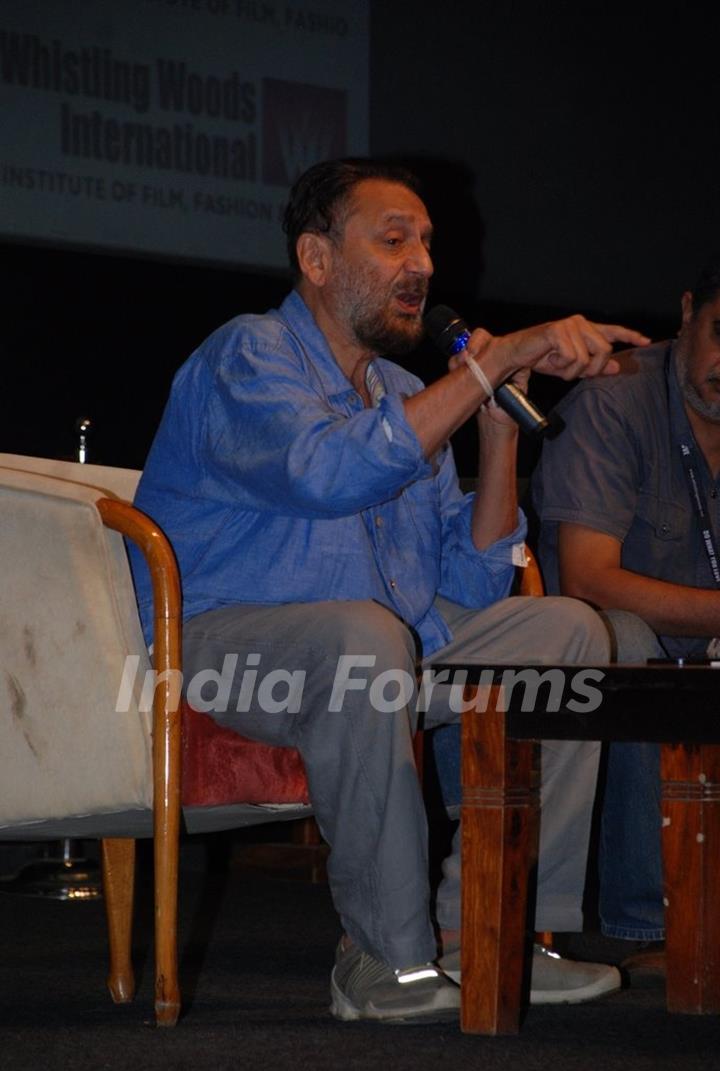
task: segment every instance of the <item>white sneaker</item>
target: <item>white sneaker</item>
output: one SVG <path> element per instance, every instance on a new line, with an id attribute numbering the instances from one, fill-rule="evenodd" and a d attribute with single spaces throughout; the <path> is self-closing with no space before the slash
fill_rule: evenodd
<path id="1" fill-rule="evenodd" d="M 587 1002 L 620 989 L 622 982 L 620 972 L 614 967 L 602 964 L 578 962 L 564 958 L 536 943 L 533 947 L 533 957 L 531 973 L 530 1005 L 567 1003 L 572 1004 Z M 460 952 L 459 948 L 447 952 L 438 961 L 440 968 L 455 982 L 461 984 Z"/>

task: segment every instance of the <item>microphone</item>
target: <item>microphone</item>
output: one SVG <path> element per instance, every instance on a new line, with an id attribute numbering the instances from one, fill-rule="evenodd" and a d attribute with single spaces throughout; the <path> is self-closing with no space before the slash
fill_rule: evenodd
<path id="1" fill-rule="evenodd" d="M 469 328 L 459 315 L 447 306 L 439 304 L 429 311 L 424 320 L 429 337 L 448 358 L 465 349 L 471 333 Z M 511 382 L 507 382 L 494 389 L 494 396 L 498 405 L 513 418 L 522 430 L 528 434 L 537 437 L 543 436 L 550 427 L 550 422 L 517 385 Z"/>

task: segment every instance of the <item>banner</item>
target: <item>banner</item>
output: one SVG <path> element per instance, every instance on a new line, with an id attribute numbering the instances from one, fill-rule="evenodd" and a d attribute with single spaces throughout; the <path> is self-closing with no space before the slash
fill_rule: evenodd
<path id="1" fill-rule="evenodd" d="M 311 0 L 311 4 L 235 0 L 5 0 L 0 11 L 0 235 L 11 238 L 270 268 L 286 266 L 280 222 L 290 183 L 309 165 L 327 157 L 366 154 L 368 147 L 368 0 Z"/>

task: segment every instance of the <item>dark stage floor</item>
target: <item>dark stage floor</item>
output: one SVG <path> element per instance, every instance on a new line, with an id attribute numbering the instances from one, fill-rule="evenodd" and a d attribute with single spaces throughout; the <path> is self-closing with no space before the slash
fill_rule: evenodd
<path id="1" fill-rule="evenodd" d="M 519 1037 L 499 1039 L 464 1036 L 456 1026 L 390 1027 L 337 1023 L 328 1015 L 328 980 L 338 928 L 326 885 L 260 877 L 245 871 L 232 859 L 218 866 L 218 851 L 207 852 L 207 842 L 194 841 L 183 848 L 181 887 L 181 975 L 186 1009 L 176 1029 L 160 1031 L 153 1026 L 151 961 L 149 955 L 151 901 L 147 865 L 141 866 L 136 923 L 138 994 L 132 1005 L 113 1006 L 105 988 L 106 952 L 102 903 L 73 903 L 0 895 L 0 1068 L 138 1069 L 143 1068 L 283 1069 L 287 1068 L 342 1069 L 393 1067 L 393 1071 L 442 1067 L 483 1071 L 504 1068 L 541 1069 L 681 1069 L 720 1068 L 720 1017 L 670 1017 L 664 1009 L 664 987 L 657 978 L 592 1005 L 530 1009 Z"/>

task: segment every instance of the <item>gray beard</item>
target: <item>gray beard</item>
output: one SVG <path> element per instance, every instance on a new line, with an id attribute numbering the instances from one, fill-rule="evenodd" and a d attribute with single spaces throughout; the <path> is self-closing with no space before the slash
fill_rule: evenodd
<path id="1" fill-rule="evenodd" d="M 699 415 L 710 422 L 720 424 L 720 402 L 708 402 L 703 399 L 688 378 L 686 357 L 681 347 L 678 347 L 677 358 L 678 377 L 683 397 L 690 407 Z"/>
<path id="2" fill-rule="evenodd" d="M 424 329 L 421 321 L 408 324 L 409 330 L 403 331 L 398 327 L 387 322 L 381 314 L 352 324 L 357 340 L 376 353 L 400 356 L 411 352 L 416 348 L 423 336 Z"/>

